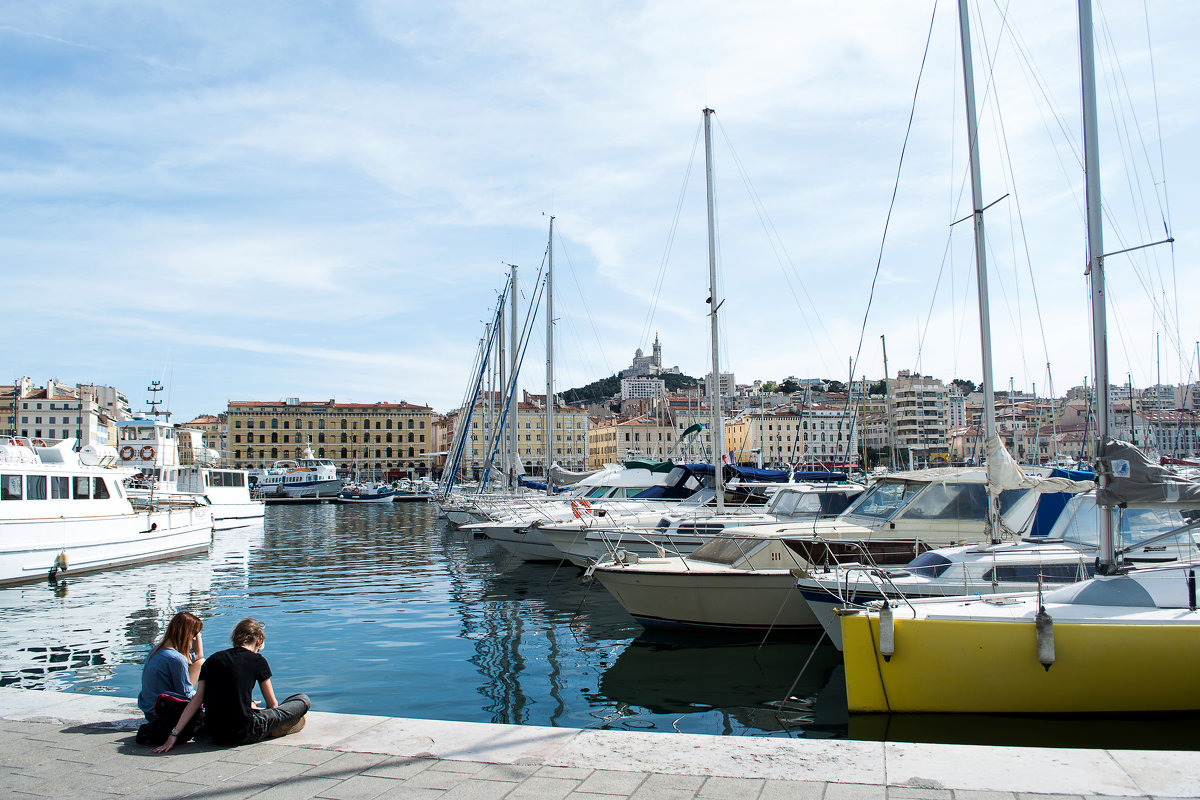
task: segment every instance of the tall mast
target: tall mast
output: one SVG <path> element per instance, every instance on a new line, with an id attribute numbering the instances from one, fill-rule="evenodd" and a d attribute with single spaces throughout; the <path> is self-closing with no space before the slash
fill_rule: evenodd
<path id="1" fill-rule="evenodd" d="M 1107 354 L 1107 340 L 1102 219 L 1098 144 L 1097 111 L 1092 16 L 1089 0 L 1079 0 L 1080 51 L 1088 245 L 1087 251 L 1088 261 L 1086 272 L 1090 280 L 1092 315 L 1092 327 L 1097 420 L 1096 441 L 1101 448 L 1110 436 L 1109 401 L 1109 368 Z M 1098 541 L 1099 548 L 1098 573 L 1107 575 L 1115 569 L 1115 547 L 1111 506 L 1100 506 Z M 1098 465 L 1096 472 L 1099 486 L 1105 489 L 1112 477 Z"/>
<path id="2" fill-rule="evenodd" d="M 553 430 L 554 408 L 553 381 L 553 230 L 554 216 L 550 216 L 546 282 L 546 322 L 547 326 L 546 337 L 546 442 L 546 495 L 553 495 L 551 469 L 553 462 L 553 447 L 554 441 Z"/>
<path id="3" fill-rule="evenodd" d="M 516 465 L 518 461 L 518 436 L 519 400 L 516 400 L 518 367 L 518 267 L 511 264 L 511 295 L 510 299 L 511 315 L 510 331 L 511 351 L 510 379 L 511 385 L 507 400 L 509 415 L 509 460 L 506 465 L 510 486 L 515 491 L 518 484 Z"/>
<path id="4" fill-rule="evenodd" d="M 979 160 L 978 135 L 973 73 L 973 62 L 967 5 L 967 0 L 959 0 L 960 33 L 968 134 L 976 263 L 984 396 L 983 422 L 985 443 L 990 443 L 996 434 L 994 387 L 989 302 L 988 297 L 982 193 Z M 998 513 L 997 502 L 989 480 L 987 527 L 993 541 L 998 541 Z M 1014 448 L 1016 433 L 1014 428 Z"/>
<path id="5" fill-rule="evenodd" d="M 718 316 L 718 311 L 721 304 L 717 291 L 713 170 L 713 156 L 711 132 L 711 117 L 715 110 L 703 108 L 706 157 L 707 218 L 708 228 L 709 294 L 712 354 L 712 385 L 710 394 L 712 438 L 712 458 L 714 470 L 716 494 L 716 508 L 718 513 L 724 513 L 724 491 L 723 458 L 725 447 L 723 418 L 721 409 Z"/>
<path id="6" fill-rule="evenodd" d="M 895 444 L 892 439 L 891 404 L 889 385 L 889 376 L 886 349 L 886 340 L 885 335 L 881 335 L 881 339 L 884 373 L 884 384 L 886 436 L 890 457 L 889 462 L 891 471 L 896 472 Z"/>

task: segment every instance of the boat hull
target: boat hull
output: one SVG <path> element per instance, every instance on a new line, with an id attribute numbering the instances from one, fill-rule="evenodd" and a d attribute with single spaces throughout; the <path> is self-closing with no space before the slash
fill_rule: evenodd
<path id="1" fill-rule="evenodd" d="M 1039 662 L 1033 621 L 906 619 L 894 619 L 895 652 L 888 660 L 879 654 L 880 629 L 877 615 L 851 614 L 841 616 L 841 624 L 849 711 L 854 712 L 1012 713 L 1098 713 L 1200 711 L 1200 683 L 1195 680 L 1196 664 L 1200 663 L 1200 639 L 1194 618 L 1190 625 L 1180 617 L 1197 615 L 1185 609 L 1175 615 L 1178 624 L 1058 623 L 1053 625 L 1055 660 L 1048 670 Z"/>
<path id="2" fill-rule="evenodd" d="M 190 508 L 175 508 L 165 511 L 87 518 L 0 521 L 0 585 L 45 579 L 53 573 L 60 577 L 139 563 L 166 559 L 208 551 L 212 541 L 213 522 L 211 510 L 206 505 Z M 62 569 L 61 554 L 65 554 L 66 570 Z"/>
<path id="3" fill-rule="evenodd" d="M 794 631 L 814 632 L 821 628 L 818 621 L 795 588 L 795 577 L 786 570 L 730 570 L 719 572 L 649 572 L 645 570 L 597 569 L 593 574 L 631 615 L 647 628 L 741 631 Z"/>

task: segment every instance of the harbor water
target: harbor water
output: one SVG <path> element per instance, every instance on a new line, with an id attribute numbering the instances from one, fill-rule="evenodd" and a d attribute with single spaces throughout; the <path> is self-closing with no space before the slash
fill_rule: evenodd
<path id="1" fill-rule="evenodd" d="M 203 617 L 206 654 L 228 646 L 228 634 L 239 618 L 252 615 L 264 623 L 276 695 L 307 691 L 318 710 L 415 718 L 584 728 L 735 735 L 1142 749 L 1198 749 L 1194 716 L 1145 718 L 1053 718 L 926 715 L 847 715 L 839 653 L 825 641 L 720 640 L 647 633 L 596 583 L 582 583 L 578 568 L 515 562 L 489 540 L 454 529 L 424 503 L 270 506 L 261 525 L 216 533 L 210 554 L 0 589 L 0 685 L 137 696 L 142 664 L 174 611 L 188 609 Z"/>

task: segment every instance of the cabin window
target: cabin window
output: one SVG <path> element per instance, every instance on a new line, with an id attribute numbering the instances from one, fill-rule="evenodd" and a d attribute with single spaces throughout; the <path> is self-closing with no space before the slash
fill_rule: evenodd
<path id="1" fill-rule="evenodd" d="M 0 475 L 0 500 L 22 500 L 22 477 L 19 475 Z"/>
<path id="2" fill-rule="evenodd" d="M 47 477 L 43 475 L 29 475 L 26 479 L 26 499 L 31 500 L 42 500 L 47 499 Z"/>
<path id="3" fill-rule="evenodd" d="M 932 484 L 915 499 L 906 513 L 906 517 L 914 519 L 944 520 L 959 519 L 983 521 L 986 517 L 987 507 L 986 487 L 982 484 Z"/>
<path id="4" fill-rule="evenodd" d="M 70 479 L 65 476 L 53 476 L 51 479 L 51 495 L 52 499 L 69 499 L 70 495 Z"/>
<path id="5" fill-rule="evenodd" d="M 99 477 L 93 478 L 93 488 L 92 495 L 93 499 L 109 499 L 111 495 L 104 479 Z"/>
<path id="6" fill-rule="evenodd" d="M 77 476 L 74 481 L 74 499 L 89 499 L 89 480 L 87 477 Z"/>

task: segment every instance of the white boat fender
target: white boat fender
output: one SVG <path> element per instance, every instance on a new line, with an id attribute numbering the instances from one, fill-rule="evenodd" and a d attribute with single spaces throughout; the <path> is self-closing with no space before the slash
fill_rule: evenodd
<path id="1" fill-rule="evenodd" d="M 1035 618 L 1035 624 L 1038 660 L 1047 672 L 1055 661 L 1055 654 L 1053 624 L 1053 618 L 1040 606 Z"/>
<path id="2" fill-rule="evenodd" d="M 879 611 L 880 645 L 879 650 L 885 661 L 889 662 L 895 650 L 894 639 L 895 634 L 894 627 L 894 616 L 892 608 L 889 603 L 885 600 Z"/>

